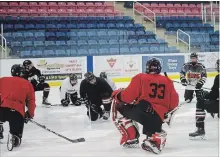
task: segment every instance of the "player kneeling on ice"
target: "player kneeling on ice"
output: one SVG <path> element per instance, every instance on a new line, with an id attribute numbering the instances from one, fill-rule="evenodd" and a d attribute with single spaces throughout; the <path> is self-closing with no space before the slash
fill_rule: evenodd
<path id="1" fill-rule="evenodd" d="M 23 65 L 25 69 L 24 78 L 28 80 L 32 83 L 33 86 L 35 91 L 43 91 L 43 99 L 42 104 L 47 105 L 51 105 L 48 101 L 49 91 L 50 93 L 50 88 L 49 84 L 45 82 L 45 77 L 41 74 L 40 70 L 35 68 L 33 64 L 30 60 L 25 60 L 23 63 Z"/>
<path id="2" fill-rule="evenodd" d="M 136 75 L 132 79 L 129 85 L 126 89 L 122 90 L 120 89 L 113 92 L 112 97 L 114 98 L 114 102 L 112 107 L 113 117 L 112 117 L 118 130 L 119 130 L 122 135 L 122 138 L 120 144 L 126 147 L 132 147 L 139 143 L 138 137 L 140 136 L 137 128 L 134 124 L 134 120 L 135 121 L 143 125 L 143 134 L 146 135 L 146 139 L 142 142 L 142 147 L 144 150 L 152 152 L 156 154 L 160 153 L 162 149 L 165 145 L 166 139 L 166 132 L 162 130 L 162 124 L 165 118 L 166 113 L 174 109 L 178 104 L 178 95 L 174 87 L 172 81 L 168 77 L 160 75 L 161 69 L 161 63 L 156 59 L 154 58 L 149 60 L 146 64 L 146 74 L 142 73 Z M 123 117 L 117 119 L 117 111 L 119 111 Z"/>
<path id="3" fill-rule="evenodd" d="M 91 121 L 95 121 L 99 119 L 100 118 L 104 118 L 102 119 L 106 120 L 110 117 L 111 101 L 112 103 L 111 95 L 113 91 L 112 90 L 108 83 L 104 80 L 100 78 L 95 76 L 93 73 L 89 72 L 88 72 L 84 74 L 85 79 L 81 82 L 80 88 L 80 92 L 81 100 L 82 98 L 85 103 L 87 108 L 88 109 L 87 114 L 91 120 Z M 104 110 L 103 111 L 101 107 L 102 105 L 104 106 Z"/>
<path id="4" fill-rule="evenodd" d="M 204 122 L 206 114 L 205 109 L 208 113 L 212 113 L 211 114 L 214 119 L 214 115 L 217 114 L 219 118 L 219 73 L 214 80 L 214 83 L 212 87 L 210 92 L 204 90 L 200 90 L 197 95 L 198 99 L 196 106 L 197 110 L 196 115 L 196 124 L 197 130 L 194 132 L 189 134 L 189 135 L 191 139 L 198 138 L 203 138 L 205 135 Z M 216 63 L 216 70 L 219 72 L 219 58 Z"/>
<path id="5" fill-rule="evenodd" d="M 76 74 L 70 74 L 69 78 L 68 76 L 65 80 L 64 79 L 60 88 L 60 91 L 61 103 L 64 107 L 69 105 L 70 101 L 72 102 L 72 105 L 78 106 L 82 105 L 81 104 L 80 98 L 78 98 L 78 92 L 79 88 L 78 79 Z"/>
<path id="6" fill-rule="evenodd" d="M 10 132 L 8 136 L 8 140 L 7 144 L 8 150 L 12 151 L 13 147 L 18 147 L 21 143 L 22 136 L 23 134 L 24 122 L 28 122 L 28 120 L 34 117 L 34 113 L 36 105 L 35 102 L 35 95 L 34 90 L 32 84 L 28 81 L 22 78 L 21 77 L 23 69 L 20 65 L 13 65 L 11 69 L 11 73 L 13 77 L 6 77 L 0 78 L 0 103 L 1 101 L 0 108 L 0 137 L 3 138 L 3 123 L 7 121 L 9 122 Z M 28 111 L 25 112 L 25 104 L 28 108 Z"/>
<path id="7" fill-rule="evenodd" d="M 105 72 L 101 72 L 100 74 L 100 78 L 102 78 L 109 84 L 112 89 L 112 90 L 116 90 L 116 88 L 117 90 L 116 85 L 111 79 L 107 78 L 107 74 Z"/>

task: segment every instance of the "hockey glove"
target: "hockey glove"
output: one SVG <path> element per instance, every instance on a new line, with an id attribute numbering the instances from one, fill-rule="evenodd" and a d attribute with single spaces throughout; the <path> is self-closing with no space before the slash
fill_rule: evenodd
<path id="1" fill-rule="evenodd" d="M 188 83 L 186 79 L 184 77 L 182 80 L 181 78 L 181 83 L 183 86 L 187 86 L 187 82 Z"/>
<path id="2" fill-rule="evenodd" d="M 74 105 L 76 106 L 80 106 L 81 104 L 82 103 L 80 98 L 77 98 L 77 100 Z"/>
<path id="3" fill-rule="evenodd" d="M 40 75 L 38 79 L 40 83 L 44 83 L 45 82 L 45 78 L 42 74 L 41 77 Z"/>
<path id="4" fill-rule="evenodd" d="M 201 89 L 203 85 L 203 84 L 204 83 L 199 81 L 196 85 L 195 88 L 197 89 Z"/>
<path id="5" fill-rule="evenodd" d="M 62 99 L 61 102 L 61 104 L 65 107 L 67 107 L 69 105 L 70 101 L 66 99 Z"/>
<path id="6" fill-rule="evenodd" d="M 31 118 L 32 120 L 32 118 L 27 110 L 25 113 L 24 119 L 24 123 L 26 123 L 26 125 Z"/>
<path id="7" fill-rule="evenodd" d="M 209 92 L 204 90 L 199 90 L 197 93 L 197 99 L 199 100 L 203 100 L 208 98 Z"/>

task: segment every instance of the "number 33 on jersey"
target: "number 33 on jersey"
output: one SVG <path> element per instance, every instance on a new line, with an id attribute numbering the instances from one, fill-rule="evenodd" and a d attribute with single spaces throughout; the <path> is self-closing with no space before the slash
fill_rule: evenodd
<path id="1" fill-rule="evenodd" d="M 145 100 L 151 103 L 153 108 L 158 114 L 161 118 L 163 121 L 164 117 L 164 114 L 169 111 L 170 111 L 175 108 L 178 103 L 179 99 L 178 95 L 174 87 L 173 83 L 168 77 L 158 74 L 148 74 L 140 73 L 133 77 L 131 82 L 127 88 L 123 91 L 121 93 L 121 100 L 122 100 L 126 103 L 130 103 L 136 100 L 136 105 L 141 100 Z"/>

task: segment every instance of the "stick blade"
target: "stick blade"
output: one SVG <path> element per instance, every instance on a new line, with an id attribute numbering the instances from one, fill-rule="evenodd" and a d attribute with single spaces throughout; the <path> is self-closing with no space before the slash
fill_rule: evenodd
<path id="1" fill-rule="evenodd" d="M 76 139 L 70 141 L 73 143 L 85 142 L 85 138 L 80 138 Z"/>

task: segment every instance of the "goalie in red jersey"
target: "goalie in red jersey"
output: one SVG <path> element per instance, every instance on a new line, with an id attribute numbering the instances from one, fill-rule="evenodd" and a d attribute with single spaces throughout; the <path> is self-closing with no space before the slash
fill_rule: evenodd
<path id="1" fill-rule="evenodd" d="M 127 147 L 131 147 L 136 146 L 139 142 L 139 132 L 135 124 L 135 121 L 143 125 L 143 133 L 146 137 L 142 144 L 143 149 L 154 153 L 159 154 L 165 145 L 166 139 L 166 132 L 162 130 L 162 125 L 165 118 L 166 113 L 174 109 L 178 105 L 179 99 L 178 95 L 175 89 L 172 81 L 167 77 L 160 74 L 162 68 L 160 63 L 157 59 L 153 58 L 148 61 L 146 65 L 146 73 L 140 73 L 133 77 L 129 85 L 126 89 L 122 90 L 117 90 L 113 92 L 112 96 L 114 99 L 112 110 L 113 114 L 113 120 L 116 126 L 122 135 L 121 143 L 120 144 Z M 117 119 L 117 112 L 118 110 L 123 117 Z"/>

